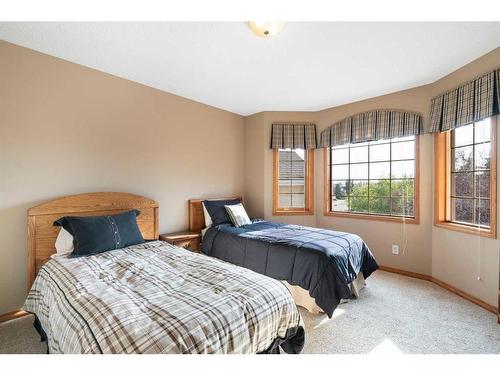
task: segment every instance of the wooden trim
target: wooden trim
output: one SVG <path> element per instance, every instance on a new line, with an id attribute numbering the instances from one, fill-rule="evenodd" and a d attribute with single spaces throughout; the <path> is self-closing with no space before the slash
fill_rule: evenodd
<path id="1" fill-rule="evenodd" d="M 159 207 L 154 207 L 154 239 L 159 238 Z"/>
<path id="2" fill-rule="evenodd" d="M 420 224 L 420 135 L 415 135 L 415 152 L 414 157 L 415 157 L 414 161 L 415 165 L 414 164 L 415 169 L 414 184 L 414 218 L 413 224 Z M 405 220 L 405 222 L 413 222 Z"/>
<path id="3" fill-rule="evenodd" d="M 136 209 L 147 208 L 155 208 L 159 207 L 158 203 L 151 199 L 141 196 L 133 194 L 120 192 L 97 192 L 93 193 L 88 193 L 66 196 L 52 200 L 37 206 L 33 207 L 28 210 L 28 216 L 35 216 L 55 214 L 62 214 L 66 213 L 71 214 L 82 212 L 97 211 L 128 210 L 132 207 Z"/>
<path id="4" fill-rule="evenodd" d="M 416 218 L 412 218 L 383 215 L 367 214 L 348 212 L 326 212 L 323 216 L 337 217 L 353 219 L 358 219 L 378 221 L 393 222 L 399 223 L 414 224 L 419 224 L 419 220 Z"/>
<path id="5" fill-rule="evenodd" d="M 491 222 L 490 224 L 491 228 L 490 231 L 493 235 L 493 239 L 497 237 L 497 117 L 493 117 L 491 120 L 492 132 L 492 138 L 491 143 L 492 147 L 492 151 L 490 163 L 490 190 L 491 194 L 490 203 L 490 218 Z"/>
<path id="6" fill-rule="evenodd" d="M 431 282 L 471 302 L 477 305 L 494 314 L 498 314 L 499 311 L 498 308 L 483 301 L 475 297 L 470 294 L 455 287 L 441 280 L 434 277 L 423 274 L 403 270 L 391 267 L 385 266 L 379 266 L 379 269 L 383 271 L 398 274 L 405 276 L 419 279 Z"/>
<path id="7" fill-rule="evenodd" d="M 314 215 L 314 212 L 309 210 L 305 210 L 287 209 L 280 209 L 280 211 L 273 211 L 273 216 L 310 216 Z"/>
<path id="8" fill-rule="evenodd" d="M 449 214 L 446 213 L 446 204 L 447 186 L 449 185 L 447 182 L 447 177 L 449 174 L 449 157 L 446 152 L 442 152 L 449 149 L 449 136 L 448 132 L 437 132 L 434 137 L 434 159 L 435 163 L 434 174 L 435 172 L 434 181 L 434 224 L 436 225 L 441 222 L 444 222 Z"/>
<path id="9" fill-rule="evenodd" d="M 52 200 L 29 209 L 27 221 L 28 243 L 27 286 L 29 291 L 38 271 L 55 251 L 55 242 L 60 229 L 53 226 L 53 222 L 62 216 L 84 216 L 111 215 L 136 208 L 142 212 L 137 218 L 138 226 L 144 238 L 150 240 L 158 240 L 158 216 L 158 202 L 142 196 L 127 193 L 115 192 L 95 192 L 68 196 Z"/>
<path id="10" fill-rule="evenodd" d="M 305 150 L 306 154 L 306 165 L 305 188 L 305 208 L 282 208 L 278 207 L 279 199 L 279 149 L 273 149 L 273 215 L 279 216 L 292 215 L 314 215 L 314 149 L 309 149 Z"/>
<path id="11" fill-rule="evenodd" d="M 329 174 L 328 163 L 328 148 L 323 148 L 323 162 L 324 196 L 324 216 L 369 220 L 401 223 L 414 224 L 420 224 L 420 135 L 415 135 L 415 166 L 414 189 L 414 218 L 408 217 L 401 217 L 385 215 L 368 214 L 349 212 L 345 212 L 331 211 Z"/>
<path id="12" fill-rule="evenodd" d="M 445 229 L 463 233 L 480 236 L 486 238 L 496 238 L 496 234 L 489 229 L 480 228 L 464 224 L 457 223 L 453 222 L 443 221 L 438 222 L 433 224 L 436 227 L 443 228 Z"/>
<path id="13" fill-rule="evenodd" d="M 205 222 L 203 206 L 202 204 L 204 200 L 230 200 L 239 199 L 243 204 L 243 198 L 240 196 L 231 196 L 233 197 L 215 198 L 193 199 L 188 199 L 189 228 L 189 232 L 201 233 L 201 230 L 205 228 Z"/>
<path id="14" fill-rule="evenodd" d="M 432 277 L 427 275 L 413 272 L 399 269 L 391 267 L 385 266 L 379 266 L 380 270 L 392 273 L 403 275 L 405 276 L 428 281 L 432 281 Z"/>
<path id="15" fill-rule="evenodd" d="M 35 235 L 36 221 L 35 223 L 36 217 L 34 216 L 28 216 L 27 221 L 28 250 L 27 265 L 27 279 L 26 285 L 28 293 L 30 289 L 35 277 L 36 273 L 36 246 Z"/>
<path id="16" fill-rule="evenodd" d="M 453 293 L 479 306 L 497 315 L 497 309 L 496 307 L 485 302 L 475 297 L 470 294 L 455 287 L 439 279 L 433 277 L 432 282 Z"/>
<path id="17" fill-rule="evenodd" d="M 490 229 L 480 228 L 476 226 L 452 222 L 450 221 L 451 213 L 449 198 L 451 191 L 451 131 L 441 132 L 435 134 L 434 141 L 434 153 L 435 165 L 434 188 L 434 226 L 460 232 L 488 238 L 497 238 L 497 204 L 496 200 L 497 190 L 497 128 L 497 117 L 491 117 L 491 124 L 492 129 L 491 136 L 491 141 L 492 151 L 490 165 Z"/>
<path id="18" fill-rule="evenodd" d="M 0 315 L 0 323 L 15 319 L 25 316 L 30 315 L 30 313 L 26 311 L 20 309 L 15 311 L 10 312 Z"/>
<path id="19" fill-rule="evenodd" d="M 331 202 L 329 188 L 330 190 L 329 179 L 328 156 L 329 148 L 323 148 L 323 213 L 326 217 L 331 211 Z"/>

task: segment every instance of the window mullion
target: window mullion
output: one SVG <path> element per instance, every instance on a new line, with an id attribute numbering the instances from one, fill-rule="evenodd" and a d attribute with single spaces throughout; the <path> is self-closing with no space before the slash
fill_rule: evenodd
<path id="1" fill-rule="evenodd" d="M 389 169 L 389 196 L 390 210 L 391 215 L 392 213 L 392 162 L 393 164 L 392 157 L 392 138 L 391 141 L 389 144 L 389 162 L 390 160 Z M 403 198 L 402 201 L 403 203 Z"/>
<path id="2" fill-rule="evenodd" d="M 368 183 L 367 193 L 368 195 L 367 200 L 368 206 L 367 211 L 370 215 L 370 192 L 371 188 L 370 177 L 370 166 L 371 164 L 370 159 L 371 143 L 368 143 L 367 150 L 367 157 L 368 175 Z"/>

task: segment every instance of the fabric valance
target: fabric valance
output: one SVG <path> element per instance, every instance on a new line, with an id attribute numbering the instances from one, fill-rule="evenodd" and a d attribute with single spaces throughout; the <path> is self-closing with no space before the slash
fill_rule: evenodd
<path id="1" fill-rule="evenodd" d="M 345 144 L 379 140 L 420 134 L 422 131 L 422 115 L 410 112 L 391 110 L 376 110 L 362 113 L 340 120 L 321 132 L 320 146 L 324 148 Z"/>
<path id="2" fill-rule="evenodd" d="M 317 147 L 316 125 L 312 123 L 273 123 L 272 126 L 270 149 L 282 149 L 289 148 L 293 149 L 297 148 L 304 149 L 313 149 Z"/>
<path id="3" fill-rule="evenodd" d="M 500 94 L 500 69 L 495 70 L 471 81 L 470 81 L 459 87 L 433 98 L 431 102 L 430 121 L 430 132 L 437 132 L 451 130 L 455 128 L 499 114 Z"/>

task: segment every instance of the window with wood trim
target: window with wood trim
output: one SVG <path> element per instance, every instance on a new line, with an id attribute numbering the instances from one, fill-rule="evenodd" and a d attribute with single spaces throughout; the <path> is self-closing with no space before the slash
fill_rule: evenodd
<path id="1" fill-rule="evenodd" d="M 379 219 L 393 221 L 400 221 L 404 219 L 409 222 L 418 223 L 418 136 L 397 138 L 337 146 L 325 149 L 325 214 L 333 216 L 344 216 L 367 219 Z"/>
<path id="2" fill-rule="evenodd" d="M 496 118 L 489 118 L 482 121 L 457 128 L 453 130 L 436 134 L 435 143 L 435 225 L 496 238 Z"/>
<path id="3" fill-rule="evenodd" d="M 314 159 L 314 150 L 294 149 L 274 149 L 274 190 L 274 209 L 273 211 L 275 215 L 298 214 L 313 214 L 313 185 L 314 177 L 313 173 Z"/>

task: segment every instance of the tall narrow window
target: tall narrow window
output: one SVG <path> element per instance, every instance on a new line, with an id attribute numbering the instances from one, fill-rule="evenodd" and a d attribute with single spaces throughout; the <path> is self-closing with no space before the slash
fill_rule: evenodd
<path id="1" fill-rule="evenodd" d="M 334 216 L 349 216 L 355 218 L 394 220 L 400 220 L 404 218 L 410 222 L 418 222 L 418 141 L 414 135 L 408 137 L 398 138 L 337 146 L 326 149 L 325 162 L 326 167 L 325 174 L 326 179 L 325 188 L 327 193 L 326 214 Z"/>
<path id="2" fill-rule="evenodd" d="M 278 215 L 283 214 L 313 214 L 313 175 L 314 155 L 313 150 L 295 149 L 274 149 L 274 214 Z"/>
<path id="3" fill-rule="evenodd" d="M 482 121 L 463 126 L 447 132 L 437 133 L 436 138 L 436 177 L 435 225 L 446 227 L 467 232 L 479 233 L 487 236 L 496 237 L 496 140 L 495 118 L 488 118 Z"/>

